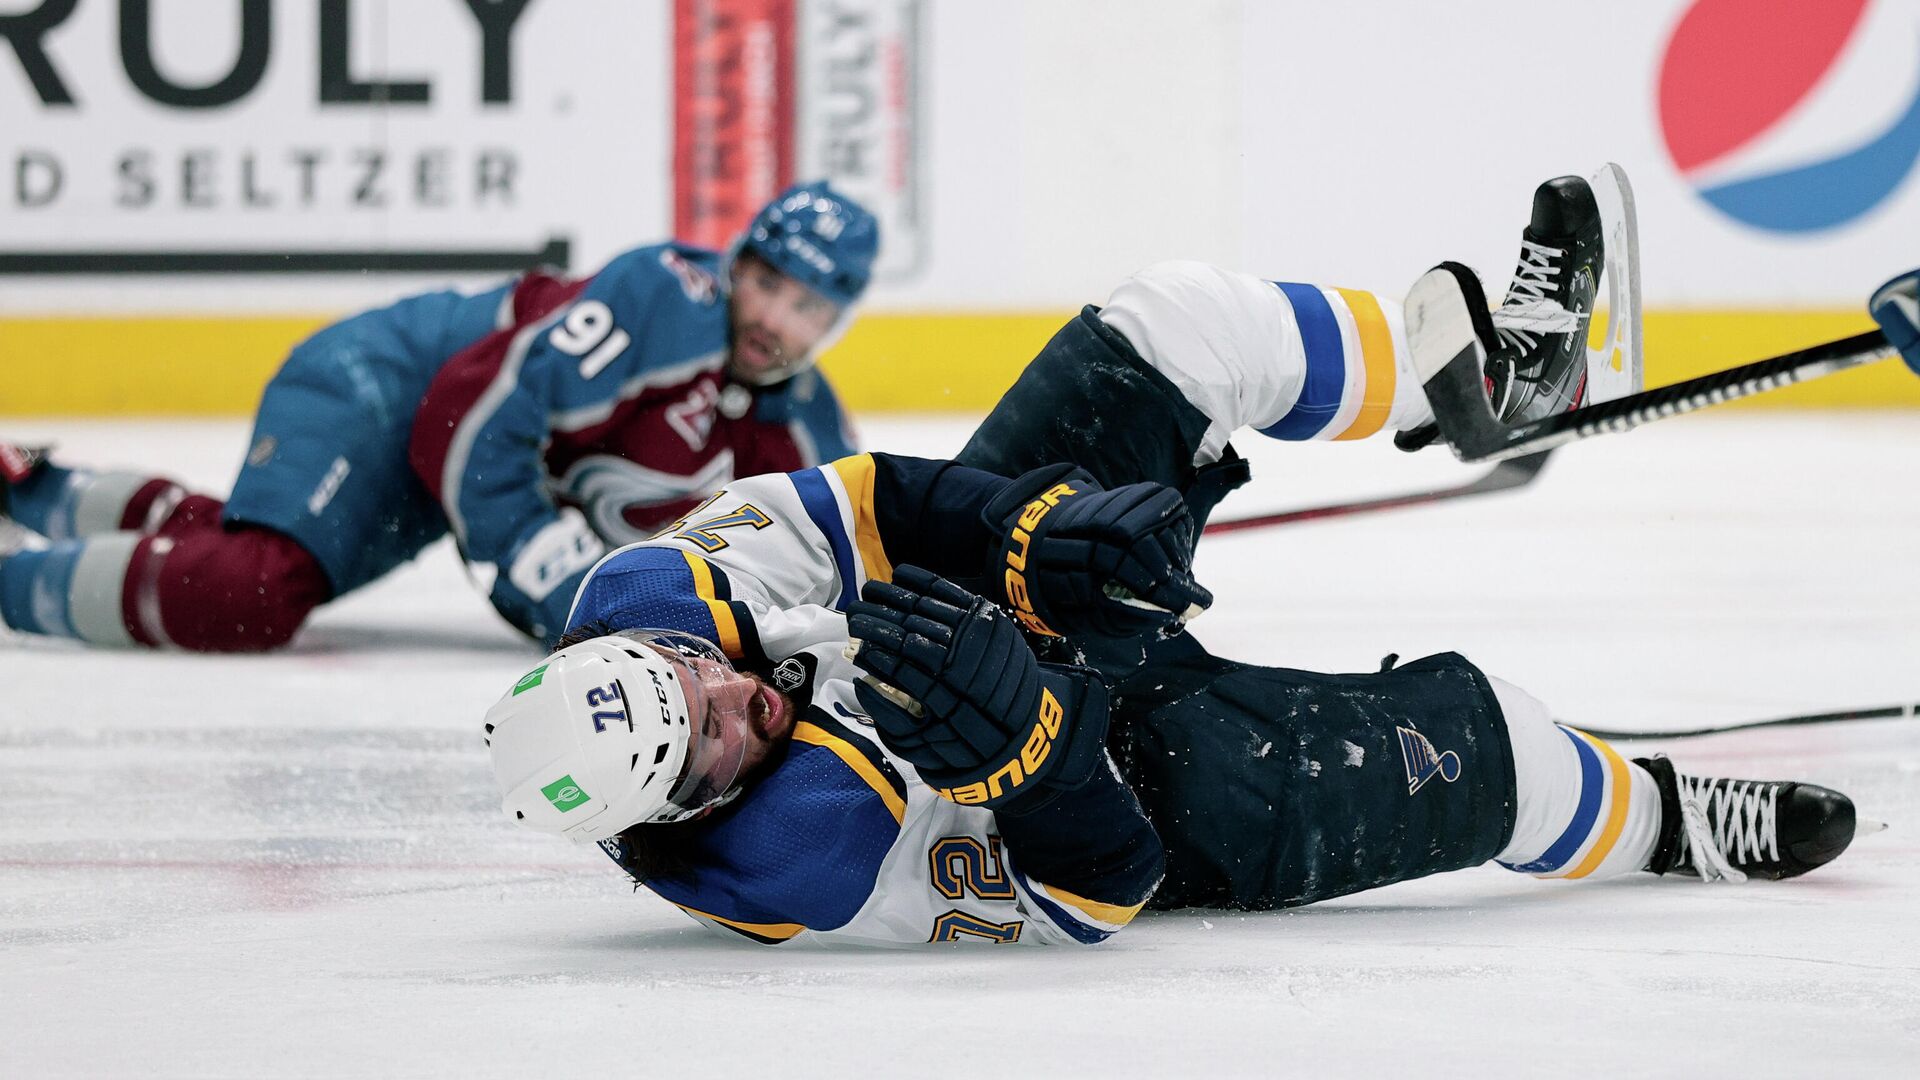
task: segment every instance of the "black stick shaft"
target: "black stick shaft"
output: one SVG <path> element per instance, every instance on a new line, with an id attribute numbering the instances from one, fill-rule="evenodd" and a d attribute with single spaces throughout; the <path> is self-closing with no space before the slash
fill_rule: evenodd
<path id="1" fill-rule="evenodd" d="M 1899 355 L 1898 351 L 1878 329 L 1847 338 L 1576 409 L 1509 429 L 1498 451 L 1475 456 L 1475 460 L 1506 458 L 1557 446 L 1596 435 L 1626 431 L 1652 420 L 1661 419 L 1757 394 Z"/>
<path id="2" fill-rule="evenodd" d="M 1661 740 L 1689 738 L 1765 728 L 1809 725 L 1866 720 L 1912 718 L 1920 715 L 1920 704 L 1899 705 L 1794 716 L 1672 731 L 1632 731 L 1610 730 L 1581 726 L 1580 730 L 1600 738 L 1618 740 Z"/>
<path id="3" fill-rule="evenodd" d="M 1541 472 L 1551 451 L 1542 452 L 1499 462 L 1486 472 L 1466 483 L 1455 486 L 1380 498 L 1332 504 L 1209 522 L 1202 531 L 1209 536 L 1250 529 L 1298 523 L 1415 506 L 1428 505 L 1519 488 L 1531 483 Z"/>

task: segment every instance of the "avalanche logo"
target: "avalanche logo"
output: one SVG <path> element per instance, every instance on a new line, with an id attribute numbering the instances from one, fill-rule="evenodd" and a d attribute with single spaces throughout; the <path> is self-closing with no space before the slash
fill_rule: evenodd
<path id="1" fill-rule="evenodd" d="M 1867 19 L 1870 0 L 1697 0 L 1678 23 L 1661 64 L 1657 108 L 1666 146 L 1677 168 L 1703 199 L 1728 216 L 1757 228 L 1786 233 L 1807 233 L 1834 228 L 1860 218 L 1889 197 L 1907 177 L 1920 155 L 1920 58 L 1908 64 L 1908 76 L 1894 81 L 1910 96 L 1899 118 L 1884 130 L 1850 133 L 1840 126 L 1823 160 L 1781 160 L 1772 143 L 1784 142 L 1783 150 L 1819 141 L 1819 133 L 1804 141 L 1793 132 L 1776 141 L 1783 124 L 1841 69 L 1851 77 L 1853 65 L 1838 62 Z M 1920 27 L 1909 26 L 1908 57 L 1920 52 Z M 1886 85 L 1874 90 L 1883 105 L 1896 90 Z"/>

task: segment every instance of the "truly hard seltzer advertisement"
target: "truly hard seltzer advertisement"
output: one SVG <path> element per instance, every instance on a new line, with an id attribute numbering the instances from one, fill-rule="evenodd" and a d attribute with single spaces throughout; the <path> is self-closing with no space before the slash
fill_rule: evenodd
<path id="1" fill-rule="evenodd" d="M 793 180 L 826 177 L 881 218 L 884 241 L 876 275 L 884 281 L 907 277 L 920 265 L 925 243 L 920 110 L 919 0 L 676 0 L 674 38 L 675 234 L 708 246 L 724 244 L 758 208 Z"/>
<path id="2" fill-rule="evenodd" d="M 376 269 L 459 272 L 516 269 L 535 261 L 572 262 L 567 235 L 547 205 L 567 190 L 566 144 L 582 101 L 560 96 L 527 67 L 545 65 L 525 44 L 540 5 L 518 0 L 424 3 L 108 0 L 45 0 L 33 5 L 6 4 L 0 25 L 15 71 L 4 75 L 4 175 L 5 235 L 0 238 L 0 268 L 15 273 L 299 272 Z"/>
<path id="3" fill-rule="evenodd" d="M 223 282 L 374 271 L 460 276 L 511 272 L 540 261 L 583 273 L 617 250 L 675 232 L 692 241 L 723 247 L 756 206 L 793 180 L 824 175 L 880 213 L 889 232 L 885 268 L 896 274 L 918 260 L 921 181 L 917 152 L 916 4 L 902 0 L 681 0 L 671 5 L 575 0 L 0 0 L 0 273 L 18 284 L 92 275 L 177 280 L 219 273 Z"/>

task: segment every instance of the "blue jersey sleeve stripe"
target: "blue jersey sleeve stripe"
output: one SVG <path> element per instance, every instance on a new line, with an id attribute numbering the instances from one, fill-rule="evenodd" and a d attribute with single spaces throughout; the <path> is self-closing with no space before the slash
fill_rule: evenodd
<path id="1" fill-rule="evenodd" d="M 1299 398 L 1289 412 L 1273 424 L 1258 430 L 1275 439 L 1298 441 L 1312 439 L 1334 419 L 1342 403 L 1346 382 L 1346 359 L 1339 323 L 1328 301 L 1316 286 L 1302 284 L 1274 282 L 1292 307 L 1302 338 L 1308 371 Z"/>
<path id="2" fill-rule="evenodd" d="M 1022 892 L 1058 927 L 1082 944 L 1098 944 L 1110 936 L 1112 931 L 1083 922 L 1073 917 L 1064 907 L 1045 895 L 1044 891 L 1036 888 L 1017 872 L 1014 876 Z"/>
<path id="3" fill-rule="evenodd" d="M 569 629 L 598 621 L 618 630 L 646 627 L 684 631 L 720 644 L 723 635 L 715 620 L 713 603 L 732 614 L 736 610 L 725 602 L 703 596 L 693 563 L 679 549 L 658 547 L 633 547 L 613 554 L 596 567 L 581 586 L 569 623 Z M 714 591 L 710 578 L 707 592 Z"/>
<path id="4" fill-rule="evenodd" d="M 1516 871 L 1533 874 L 1550 873 L 1563 867 L 1577 851 L 1591 831 L 1598 814 L 1604 782 L 1602 766 L 1598 756 L 1589 744 L 1565 728 L 1560 729 L 1577 748 L 1581 771 L 1581 792 L 1575 814 L 1565 830 L 1540 857 L 1526 864 L 1510 867 Z"/>
<path id="5" fill-rule="evenodd" d="M 731 598 L 730 588 L 723 574 L 700 557 L 682 550 L 681 554 L 689 570 L 695 599 L 704 604 L 716 632 L 707 639 L 718 644 L 728 657 L 738 660 L 744 655 L 732 606 L 727 601 Z"/>
<path id="6" fill-rule="evenodd" d="M 723 611 L 730 620 L 729 628 L 736 635 L 738 652 L 731 654 L 751 668 L 772 667 L 772 661 L 768 658 L 760 641 L 752 610 L 748 604 L 733 597 L 729 578 L 720 566 L 700 560 L 705 565 L 712 588 L 712 597 L 703 596 L 718 622 Z M 698 557 L 686 552 L 690 562 Z"/>
<path id="7" fill-rule="evenodd" d="M 738 600 L 730 600 L 728 605 L 733 615 L 741 652 L 740 659 L 750 668 L 762 668 L 769 669 L 775 665 L 767 655 L 759 637 L 752 610 L 746 603 Z"/>
<path id="8" fill-rule="evenodd" d="M 857 597 L 858 581 L 852 547 L 842 519 L 839 503 L 824 476 L 816 468 L 788 474 L 811 521 L 828 541 L 842 585 L 836 608 L 845 612 Z"/>

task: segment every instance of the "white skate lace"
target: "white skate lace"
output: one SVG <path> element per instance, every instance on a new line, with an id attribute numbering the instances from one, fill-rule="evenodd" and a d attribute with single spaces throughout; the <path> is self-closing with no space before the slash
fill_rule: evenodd
<path id="1" fill-rule="evenodd" d="M 1519 316 L 1531 324 L 1538 315 L 1557 311 L 1568 314 L 1550 294 L 1557 292 L 1557 260 L 1565 256 L 1565 249 L 1549 247 L 1523 238 L 1521 255 L 1513 280 L 1496 319 L 1496 332 L 1504 344 L 1524 355 L 1535 347 L 1542 328 L 1530 325 L 1525 329 L 1500 324 L 1518 320 L 1503 317 Z"/>
<path id="2" fill-rule="evenodd" d="M 1777 815 L 1778 784 L 1700 779 L 1682 775 L 1678 777 L 1683 829 L 1688 845 L 1682 857 L 1688 859 L 1703 881 L 1725 880 L 1742 883 L 1748 876 L 1732 864 L 1736 861 L 1778 860 Z"/>

